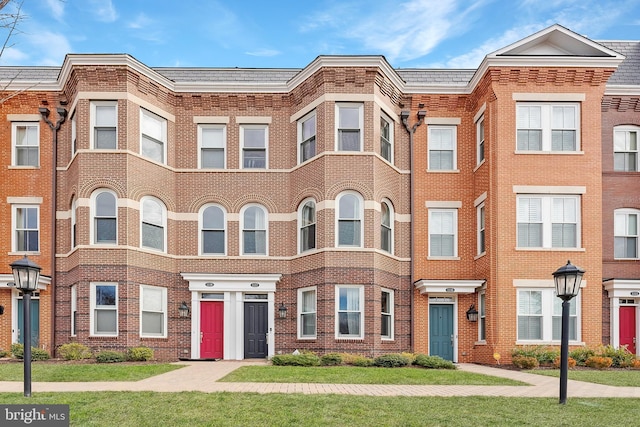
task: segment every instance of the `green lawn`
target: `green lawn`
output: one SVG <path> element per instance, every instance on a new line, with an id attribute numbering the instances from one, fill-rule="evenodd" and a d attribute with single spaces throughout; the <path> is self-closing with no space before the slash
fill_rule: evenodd
<path id="1" fill-rule="evenodd" d="M 306 367 L 284 366 L 244 366 L 232 372 L 219 381 L 226 382 L 257 382 L 280 383 L 313 383 L 336 384 L 388 384 L 423 385 L 528 385 L 521 382 L 508 379 L 454 370 L 440 370 L 417 368 L 385 368 L 336 366 L 338 367 Z"/>
<path id="2" fill-rule="evenodd" d="M 105 364 L 89 363 L 85 364 L 49 363 L 32 362 L 32 382 L 81 382 L 104 381 L 136 381 L 171 371 L 182 367 L 181 365 L 148 363 L 142 364 Z M 23 381 L 24 368 L 22 363 L 14 362 L 10 363 L 0 363 L 0 381 Z"/>
<path id="3" fill-rule="evenodd" d="M 568 379 L 593 383 L 616 386 L 640 387 L 640 370 L 568 370 Z M 559 377 L 560 373 L 558 369 L 549 370 L 545 369 L 543 370 L 534 370 L 526 371 L 529 373 L 548 376 Z"/>
<path id="4" fill-rule="evenodd" d="M 185 392 L 181 393 L 127 392 L 85 392 L 81 393 L 37 393 L 28 399 L 17 393 L 0 393 L 0 401 L 4 404 L 70 404 L 71 426 L 166 426 L 310 426 L 367 426 L 527 426 L 598 426 L 611 425 L 622 414 L 638 414 L 637 399 L 569 399 L 566 405 L 559 405 L 556 398 L 446 397 L 386 397 L 327 395 L 233 393 L 213 393 Z"/>

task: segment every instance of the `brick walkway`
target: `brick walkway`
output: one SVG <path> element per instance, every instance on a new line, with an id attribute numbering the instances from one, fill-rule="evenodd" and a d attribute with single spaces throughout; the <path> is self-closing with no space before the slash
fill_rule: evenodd
<path id="1" fill-rule="evenodd" d="M 32 392 L 126 391 L 178 392 L 182 391 L 219 392 L 290 393 L 317 394 L 368 395 L 373 396 L 494 396 L 517 397 L 559 397 L 559 378 L 543 376 L 473 364 L 458 364 L 459 370 L 513 379 L 529 384 L 524 386 L 435 385 L 373 385 L 339 384 L 285 383 L 225 383 L 216 381 L 241 366 L 266 364 L 266 361 L 219 361 L 217 362 L 178 362 L 187 366 L 177 370 L 136 382 L 63 382 L 52 383 L 36 382 L 32 383 Z M 568 397 L 615 397 L 640 398 L 640 387 L 618 387 L 568 380 Z M 23 382 L 0 382 L 0 391 L 5 392 L 23 392 Z"/>

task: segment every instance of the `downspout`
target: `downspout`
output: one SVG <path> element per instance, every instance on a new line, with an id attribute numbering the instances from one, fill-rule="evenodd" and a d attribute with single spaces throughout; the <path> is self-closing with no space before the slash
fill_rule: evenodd
<path id="1" fill-rule="evenodd" d="M 64 107 L 57 107 L 58 120 L 55 125 L 49 120 L 50 110 L 45 106 L 39 108 L 39 112 L 44 120 L 52 131 L 52 177 L 51 200 L 51 251 L 50 255 L 51 273 L 51 336 L 52 356 L 54 355 L 55 347 L 55 335 L 56 327 L 55 322 L 56 318 L 55 314 L 56 302 L 56 252 L 57 230 L 56 222 L 57 202 L 56 198 L 57 194 L 57 133 L 65 119 L 68 113 Z M 61 101 L 60 105 L 66 105 L 66 101 Z"/>
<path id="2" fill-rule="evenodd" d="M 417 114 L 418 118 L 417 122 L 410 126 L 408 120 L 411 112 L 405 110 L 401 112 L 401 119 L 409 135 L 410 153 L 410 192 L 409 196 L 410 208 L 410 274 L 411 281 L 410 298 L 410 314 L 409 318 L 410 324 L 410 347 L 412 352 L 414 349 L 414 336 L 415 334 L 413 329 L 414 325 L 413 319 L 414 307 L 414 246 L 414 210 L 414 198 L 413 193 L 415 188 L 414 167 L 414 145 L 413 136 L 415 131 L 424 121 L 426 114 L 426 110 L 419 110 Z M 423 107 L 423 104 L 419 104 L 419 108 Z"/>

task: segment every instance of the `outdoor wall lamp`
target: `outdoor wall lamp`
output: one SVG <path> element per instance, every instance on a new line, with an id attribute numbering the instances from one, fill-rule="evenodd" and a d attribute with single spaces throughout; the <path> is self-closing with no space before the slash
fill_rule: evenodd
<path id="1" fill-rule="evenodd" d="M 4 306 L 0 305 L 0 315 L 3 315 L 4 313 Z"/>
<path id="2" fill-rule="evenodd" d="M 471 305 L 467 311 L 466 310 L 466 315 L 467 319 L 471 322 L 477 322 L 478 318 L 478 312 L 476 309 L 474 304 L 471 304 Z"/>
<path id="3" fill-rule="evenodd" d="M 184 300 L 179 307 L 178 309 L 180 317 L 183 318 L 185 318 L 189 316 L 190 310 L 186 302 Z"/>
<path id="4" fill-rule="evenodd" d="M 567 396 L 568 372 L 568 353 L 570 300 L 577 296 L 579 291 L 582 277 L 586 271 L 571 264 L 568 260 L 567 264 L 561 267 L 553 273 L 555 285 L 556 294 L 562 301 L 562 318 L 561 341 L 560 368 L 560 391 L 559 404 L 566 404 Z"/>
<path id="5" fill-rule="evenodd" d="M 284 304 L 283 302 L 282 302 L 278 310 L 279 314 L 279 317 L 283 319 L 287 317 L 287 313 L 288 309 Z"/>

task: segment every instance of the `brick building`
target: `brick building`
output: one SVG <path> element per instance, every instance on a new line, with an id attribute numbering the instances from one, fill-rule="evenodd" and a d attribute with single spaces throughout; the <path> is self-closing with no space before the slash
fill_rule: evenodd
<path id="1" fill-rule="evenodd" d="M 612 145 L 612 127 L 631 135 L 628 126 L 638 126 L 637 92 L 616 98 L 606 82 L 626 58 L 640 58 L 636 42 L 621 46 L 596 43 L 557 25 L 487 56 L 477 70 L 394 69 L 380 56 L 321 56 L 303 69 L 217 69 L 151 68 L 127 55 L 68 55 L 60 68 L 0 67 L 2 80 L 11 81 L 12 97 L 1 105 L 3 115 L 2 225 L 13 234 L 29 232 L 17 226 L 15 208 L 37 206 L 40 249 L 8 248 L 0 275 L 0 303 L 8 308 L 0 319 L 3 348 L 19 338 L 3 331 L 18 328 L 18 294 L 6 286 L 11 280 L 8 263 L 26 253 L 44 268 L 39 312 L 41 344 L 48 349 L 76 340 L 95 350 L 150 346 L 161 359 L 237 359 L 263 357 L 300 350 L 353 352 L 369 356 L 409 350 L 434 354 L 456 361 L 492 362 L 494 352 L 505 356 L 517 344 L 558 343 L 551 273 L 568 259 L 587 270 L 583 289 L 573 306 L 572 345 L 602 343 L 609 313 L 626 312 L 608 297 L 640 277 L 636 259 L 614 260 L 628 266 L 625 274 L 601 284 L 606 274 L 608 219 L 602 201 L 608 195 L 606 145 Z M 53 112 L 61 104 L 69 114 L 56 136 L 55 240 L 51 234 L 52 134 L 37 113 L 44 99 Z M 7 152 L 22 149 L 14 129 L 39 128 L 40 164 L 17 168 Z M 631 218 L 638 192 L 620 194 L 619 213 Z M 475 324 L 465 317 L 471 304 L 481 312 Z M 609 120 L 603 104 L 626 114 Z M 55 242 L 55 272 L 51 272 L 53 251 L 42 242 Z M 628 171 L 620 174 L 631 180 L 638 178 Z"/>

